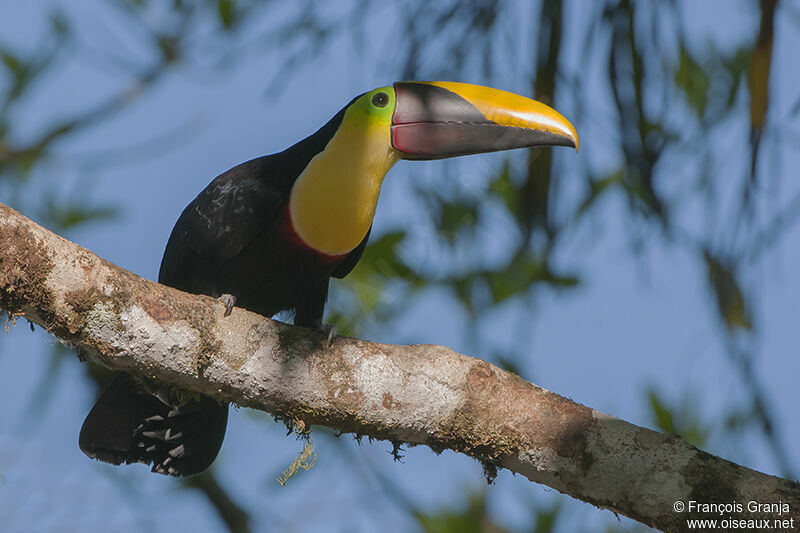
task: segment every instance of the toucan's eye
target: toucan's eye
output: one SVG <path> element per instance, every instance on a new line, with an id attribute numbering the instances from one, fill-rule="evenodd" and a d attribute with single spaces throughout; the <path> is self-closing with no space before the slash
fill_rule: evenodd
<path id="1" fill-rule="evenodd" d="M 377 107 L 384 108 L 388 103 L 389 99 L 387 94 L 383 92 L 379 92 L 374 95 L 372 99 L 372 104 Z"/>

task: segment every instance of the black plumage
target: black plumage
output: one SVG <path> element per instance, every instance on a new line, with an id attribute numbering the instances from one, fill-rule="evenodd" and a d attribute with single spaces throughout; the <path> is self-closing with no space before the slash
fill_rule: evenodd
<path id="1" fill-rule="evenodd" d="M 492 88 L 449 82 L 399 82 L 356 97 L 315 134 L 282 152 L 243 163 L 214 179 L 181 214 L 168 241 L 159 273 L 159 282 L 185 291 L 224 298 L 229 311 L 233 297 L 239 306 L 269 317 L 282 310 L 294 310 L 296 325 L 320 328 L 330 277 L 346 277 L 363 254 L 383 177 L 399 158 L 416 160 L 435 159 L 523 147 L 559 145 L 579 147 L 575 128 L 558 112 L 538 102 Z M 143 461 L 152 464 L 155 472 L 182 475 L 198 474 L 212 464 L 224 437 L 228 408 L 205 396 L 181 403 L 166 389 L 151 389 L 123 373 L 101 397 L 84 422 L 80 437 L 80 448 L 91 457 L 114 463 Z M 303 242 L 292 222 L 294 215 L 304 235 L 317 249 Z M 341 255 L 329 255 L 319 250 L 348 250 Z M 294 184 L 298 183 L 296 200 L 291 200 Z M 317 164 L 308 164 L 325 150 Z M 308 175 L 297 181 L 308 167 Z"/>
<path id="2" fill-rule="evenodd" d="M 317 132 L 282 152 L 243 163 L 218 176 L 186 207 L 174 227 L 165 250 L 159 273 L 159 282 L 184 291 L 212 296 L 233 295 L 238 306 L 266 316 L 286 310 L 295 310 L 295 325 L 320 328 L 330 277 L 345 277 L 360 259 L 369 235 L 351 252 L 342 256 L 327 256 L 306 246 L 294 232 L 288 217 L 288 202 L 293 184 L 314 156 L 323 150 L 341 123 L 347 106 Z M 208 397 L 180 402 L 166 388 L 151 390 L 129 375 L 122 373 L 102 395 L 85 420 L 79 439 L 80 448 L 91 457 L 114 464 L 140 462 L 151 464 L 154 472 L 175 475 L 190 475 L 202 472 L 211 465 L 221 446 L 226 428 L 228 407 Z"/>

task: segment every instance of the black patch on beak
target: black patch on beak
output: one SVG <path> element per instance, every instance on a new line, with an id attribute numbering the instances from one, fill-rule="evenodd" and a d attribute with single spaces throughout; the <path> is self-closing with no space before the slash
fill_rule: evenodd
<path id="1" fill-rule="evenodd" d="M 394 86 L 396 94 L 396 105 L 392 121 L 393 125 L 421 123 L 434 123 L 449 122 L 468 123 L 472 122 L 483 123 L 487 122 L 486 117 L 469 102 L 454 92 L 437 86 L 419 83 L 407 82 L 396 82 Z"/>

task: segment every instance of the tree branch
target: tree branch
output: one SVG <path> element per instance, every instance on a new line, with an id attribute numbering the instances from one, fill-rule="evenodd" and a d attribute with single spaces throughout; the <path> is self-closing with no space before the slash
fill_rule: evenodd
<path id="1" fill-rule="evenodd" d="M 44 229 L 8 207 L 0 204 L 0 307 L 37 324 L 103 366 L 134 373 L 270 413 L 285 420 L 297 420 L 398 443 L 423 444 L 438 452 L 449 448 L 480 460 L 490 472 L 499 466 L 577 498 L 666 531 L 686 530 L 686 517 L 723 518 L 717 513 L 675 513 L 675 501 L 709 503 L 789 504 L 789 512 L 729 512 L 726 516 L 747 519 L 795 519 L 800 525 L 800 485 L 742 467 L 694 448 L 676 435 L 660 434 L 595 411 L 541 388 L 485 362 L 436 345 L 399 346 L 373 343 L 351 338 L 339 338 L 326 350 L 321 334 L 271 320 L 238 308 L 223 318 L 224 305 L 210 297 L 193 295 L 145 280 Z"/>

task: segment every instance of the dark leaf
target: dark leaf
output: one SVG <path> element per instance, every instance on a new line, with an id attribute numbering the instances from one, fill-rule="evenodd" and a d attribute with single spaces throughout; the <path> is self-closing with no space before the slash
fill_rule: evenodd
<path id="1" fill-rule="evenodd" d="M 412 273 L 411 269 L 398 257 L 398 252 L 397 248 L 406 236 L 406 232 L 402 231 L 398 231 L 385 234 L 375 241 L 371 241 L 367 246 L 357 269 L 361 269 L 364 274 L 373 275 L 377 274 L 387 278 L 408 278 Z"/>
<path id="2" fill-rule="evenodd" d="M 673 418 L 673 413 L 661 400 L 654 389 L 648 392 L 648 399 L 653 417 L 657 428 L 666 433 L 677 433 Z"/>
<path id="3" fill-rule="evenodd" d="M 709 89 L 711 85 L 709 75 L 705 68 L 693 59 L 684 46 L 681 46 L 680 55 L 678 66 L 674 74 L 674 79 L 676 86 L 682 90 L 685 95 L 690 106 L 694 111 L 698 118 L 702 118 L 704 114 L 708 101 Z"/>
<path id="4" fill-rule="evenodd" d="M 490 291 L 492 305 L 496 305 L 506 300 L 523 294 L 536 283 L 546 283 L 554 287 L 567 288 L 576 286 L 579 282 L 577 277 L 569 275 L 559 275 L 552 272 L 547 261 L 527 254 L 517 254 L 503 269 L 478 271 L 468 274 L 455 282 L 469 286 L 473 285 L 476 280 L 482 281 Z"/>
<path id="5" fill-rule="evenodd" d="M 10 78 L 6 98 L 9 102 L 19 98 L 23 93 L 30 82 L 31 70 L 30 65 L 8 50 L 0 50 L 0 60 L 8 73 Z"/>
<path id="6" fill-rule="evenodd" d="M 49 21 L 52 32 L 60 37 L 67 37 L 71 32 L 71 26 L 68 18 L 61 10 L 53 10 L 49 16 Z"/>
<path id="7" fill-rule="evenodd" d="M 502 369 L 517 375 L 521 376 L 520 369 L 516 361 L 514 356 L 510 354 L 506 355 L 502 355 L 498 354 L 493 357 L 494 363 Z"/>
<path id="8" fill-rule="evenodd" d="M 27 70 L 23 65 L 19 58 L 7 50 L 2 50 L 0 53 L 0 58 L 5 66 L 11 74 L 14 77 L 18 79 L 24 77 Z"/>
<path id="9" fill-rule="evenodd" d="M 743 47 L 736 50 L 730 59 L 723 58 L 723 66 L 729 77 L 730 82 L 727 91 L 727 99 L 725 107 L 726 110 L 731 109 L 736 99 L 739 89 L 742 85 L 743 75 L 747 70 L 750 63 L 750 58 L 752 51 L 749 47 Z"/>
<path id="10" fill-rule="evenodd" d="M 501 200 L 508 211 L 515 219 L 518 218 L 519 208 L 519 188 L 515 186 L 511 180 L 510 167 L 510 162 L 506 160 L 497 176 L 490 182 L 490 192 L 497 196 Z"/>
<path id="11" fill-rule="evenodd" d="M 337 328 L 337 334 L 343 336 L 348 336 L 350 337 L 357 336 L 358 332 L 356 327 L 356 323 L 350 315 L 346 315 L 337 311 L 327 314 L 326 322 L 335 325 Z"/>
<path id="12" fill-rule="evenodd" d="M 584 213 L 590 209 L 606 190 L 611 186 L 621 184 L 624 172 L 620 169 L 607 175 L 601 179 L 588 180 L 589 190 L 576 211 L 575 216 L 576 219 L 580 218 Z"/>
<path id="13" fill-rule="evenodd" d="M 494 531 L 499 533 L 505 531 L 498 525 L 492 522 L 488 515 L 485 492 L 468 494 L 468 501 L 466 507 L 462 510 L 445 509 L 428 513 L 416 512 L 415 517 L 422 530 L 428 533 L 483 533 L 487 531 Z"/>
<path id="14" fill-rule="evenodd" d="M 91 222 L 96 222 L 111 219 L 119 215 L 119 209 L 116 207 L 87 207 L 83 202 L 61 203 L 50 198 L 43 207 L 42 219 L 45 224 L 50 228 L 58 231 L 71 229 L 77 226 Z"/>
<path id="15" fill-rule="evenodd" d="M 478 217 L 478 207 L 477 203 L 470 200 L 462 199 L 450 202 L 441 199 L 437 201 L 436 210 L 436 224 L 438 232 L 453 244 L 458 236 L 461 232 L 474 230 Z"/>
<path id="16" fill-rule="evenodd" d="M 236 15 L 235 6 L 233 0 L 218 0 L 217 5 L 217 11 L 219 19 L 223 27 L 227 29 L 231 29 L 236 21 Z"/>
<path id="17" fill-rule="evenodd" d="M 694 446 L 703 446 L 711 433 L 711 429 L 701 422 L 697 416 L 698 409 L 697 402 L 687 396 L 678 406 L 670 406 L 654 388 L 650 388 L 647 392 L 647 396 L 653 418 L 657 429 L 667 433 L 678 434 Z"/>
<path id="18" fill-rule="evenodd" d="M 708 251 L 704 251 L 704 259 L 706 264 L 709 280 L 715 294 L 720 315 L 729 331 L 740 329 L 750 330 L 752 326 L 750 320 L 750 311 L 732 268 L 716 258 Z"/>
<path id="19" fill-rule="evenodd" d="M 777 0 L 761 0 L 761 18 L 759 31 L 754 49 L 751 58 L 748 78 L 750 94 L 750 105 L 751 129 L 758 131 L 762 130 L 766 119 L 769 99 L 769 80 L 772 58 L 772 45 L 774 37 L 774 16 Z"/>
<path id="20" fill-rule="evenodd" d="M 555 501 L 552 505 L 545 508 L 536 509 L 534 516 L 535 529 L 533 529 L 533 533 L 550 533 L 555 531 L 555 525 L 562 512 L 562 505 L 560 501 Z"/>

